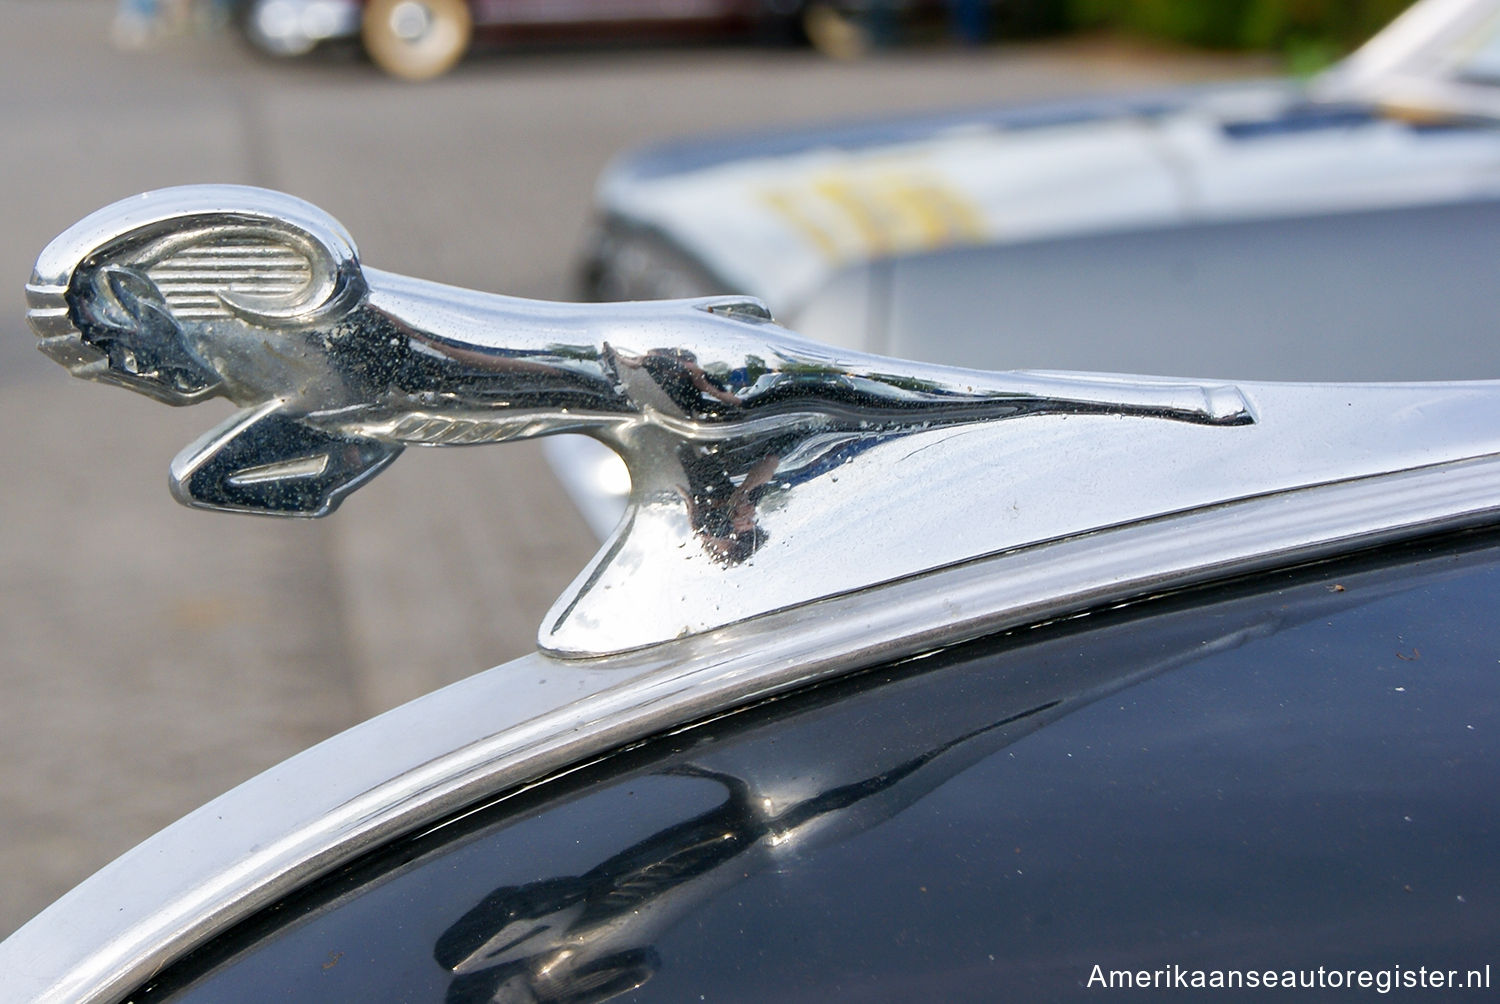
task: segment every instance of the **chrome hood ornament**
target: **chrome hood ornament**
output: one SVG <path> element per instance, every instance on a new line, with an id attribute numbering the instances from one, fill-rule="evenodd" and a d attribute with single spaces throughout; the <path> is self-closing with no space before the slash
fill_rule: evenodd
<path id="1" fill-rule="evenodd" d="M 1230 390 L 1221 400 L 1197 387 L 1128 388 L 1043 380 L 961 385 L 953 372 L 894 372 L 886 359 L 840 359 L 776 326 L 760 302 L 733 298 L 604 305 L 562 304 L 480 294 L 361 268 L 352 239 L 337 222 L 308 203 L 266 190 L 206 185 L 155 192 L 105 208 L 62 234 L 42 253 L 27 292 L 41 349 L 79 377 L 113 383 L 177 406 L 221 395 L 245 410 L 179 454 L 171 469 L 172 493 L 189 506 L 274 515 L 323 516 L 393 459 L 405 445 L 469 445 L 558 432 L 590 432 L 621 451 L 637 471 L 652 449 L 670 442 L 667 461 L 700 538 L 718 561 L 741 561 L 755 550 L 748 499 L 781 466 L 767 461 L 810 433 L 890 431 L 918 423 L 951 424 L 1052 411 L 1148 414 L 1207 423 L 1245 422 L 1244 402 Z"/>
<path id="2" fill-rule="evenodd" d="M 66 231 L 43 250 L 28 288 L 29 318 L 44 352 L 80 377 L 123 386 L 176 406 L 224 396 L 242 410 L 181 452 L 171 465 L 171 492 L 190 506 L 270 515 L 323 516 L 411 445 L 468 445 L 563 432 L 586 433 L 624 457 L 634 482 L 630 510 L 610 541 L 549 614 L 539 636 L 542 648 L 564 655 L 594 655 L 642 647 L 781 608 L 1055 537 L 1223 500 L 1223 484 L 1186 485 L 1244 445 L 1258 410 L 1245 388 L 1174 381 L 1034 373 L 982 373 L 837 352 L 779 328 L 759 301 L 735 297 L 617 304 L 551 303 L 480 293 L 377 271 L 361 265 L 351 236 L 327 214 L 285 194 L 234 186 L 196 186 L 152 192 L 102 209 Z M 1348 442 L 1338 464 L 1291 451 L 1289 472 L 1243 482 L 1242 494 L 1348 473 Z M 1111 483 L 1110 470 L 1144 449 L 1166 463 Z M 1018 483 L 1054 485 L 1045 504 L 1016 494 Z"/>

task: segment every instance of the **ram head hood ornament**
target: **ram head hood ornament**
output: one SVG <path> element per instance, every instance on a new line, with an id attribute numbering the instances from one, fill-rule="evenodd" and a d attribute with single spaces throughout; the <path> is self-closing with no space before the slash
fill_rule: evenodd
<path id="1" fill-rule="evenodd" d="M 28 288 L 29 317 L 43 351 L 79 377 L 116 384 L 176 406 L 224 396 L 241 410 L 185 449 L 171 464 L 171 491 L 189 506 L 284 516 L 324 516 L 410 446 L 471 445 L 561 432 L 586 433 L 618 451 L 631 471 L 633 498 L 622 525 L 548 616 L 540 634 L 543 648 L 565 655 L 596 655 L 699 633 L 751 616 L 1056 537 L 1224 499 L 1224 485 L 1191 486 L 1201 472 L 1218 470 L 1258 425 L 1248 388 L 1180 381 L 1032 373 L 986 373 L 900 362 L 813 344 L 778 326 L 758 300 L 734 297 L 616 304 L 542 302 L 469 291 L 365 268 L 348 233 L 325 212 L 284 194 L 234 186 L 197 186 L 153 192 L 104 208 L 66 231 L 43 250 Z M 1318 463 L 1291 450 L 1290 473 L 1249 482 L 1241 494 L 1294 483 Z M 1145 452 L 1159 460 L 1146 474 L 1124 462 Z"/>

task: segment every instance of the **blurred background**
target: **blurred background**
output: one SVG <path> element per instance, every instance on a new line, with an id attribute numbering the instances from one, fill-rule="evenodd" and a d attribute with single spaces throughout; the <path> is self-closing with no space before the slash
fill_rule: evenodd
<path id="1" fill-rule="evenodd" d="M 684 135 L 745 133 L 775 127 L 1312 71 L 1335 60 L 1400 10 L 1402 0 L 1065 0 L 994 3 L 818 5 L 766 23 L 746 16 L 685 31 L 664 24 L 627 39 L 615 28 L 545 23 L 540 0 L 528 0 L 530 27 L 491 33 L 473 13 L 458 52 L 400 53 L 403 12 L 386 3 L 386 39 L 363 37 L 335 7 L 299 22 L 284 5 L 130 0 L 0 0 L 0 128 L 0 222 L 0 470 L 0 936 L 9 932 L 93 870 L 189 809 L 303 747 L 421 693 L 530 650 L 542 613 L 597 547 L 593 536 L 532 443 L 476 450 L 412 450 L 326 522 L 285 523 L 188 511 L 166 494 L 166 464 L 183 445 L 229 412 L 217 403 L 174 411 L 118 390 L 75 382 L 33 349 L 21 290 L 38 250 L 87 212 L 139 191 L 192 182 L 234 182 L 278 188 L 317 203 L 344 222 L 370 265 L 459 285 L 547 299 L 575 296 L 598 175 L 620 151 Z"/>

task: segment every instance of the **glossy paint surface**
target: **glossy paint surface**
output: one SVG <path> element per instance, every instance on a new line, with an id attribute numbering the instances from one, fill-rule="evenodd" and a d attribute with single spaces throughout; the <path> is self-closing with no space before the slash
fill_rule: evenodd
<path id="1" fill-rule="evenodd" d="M 1494 621 L 1500 551 L 1468 542 L 1277 576 L 1007 636 L 880 670 L 675 733 L 462 817 L 359 863 L 210 946 L 132 1000 L 541 1000 L 992 999 L 998 992 L 1048 999 L 1084 994 L 1093 969 L 1481 968 L 1488 962 L 1500 909 L 1496 898 L 1500 714 Z"/>
<path id="2" fill-rule="evenodd" d="M 871 281 L 851 310 L 848 282 L 819 296 L 812 314 L 787 319 L 798 331 L 847 344 L 872 344 L 888 354 L 937 362 L 963 358 L 967 365 L 1049 366 L 1176 375 L 1229 374 L 1240 380 L 1373 382 L 1453 379 L 1500 375 L 1500 350 L 1487 333 L 1500 304 L 1489 266 L 1500 249 L 1500 201 L 1492 198 L 1442 204 L 1318 214 L 1289 219 L 1247 219 L 1037 241 L 1022 245 L 954 250 L 910 257 L 867 270 Z M 836 325 L 870 317 L 864 333 L 839 332 Z M 1415 331 L 1441 332 L 1441 337 L 1413 338 Z"/>

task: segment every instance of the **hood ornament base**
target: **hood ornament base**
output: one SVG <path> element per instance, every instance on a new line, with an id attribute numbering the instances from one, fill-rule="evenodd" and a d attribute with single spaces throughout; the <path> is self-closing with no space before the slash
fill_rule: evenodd
<path id="1" fill-rule="evenodd" d="M 120 385 L 176 406 L 224 396 L 242 410 L 186 448 L 171 465 L 171 492 L 189 506 L 272 515 L 324 516 L 411 445 L 469 445 L 564 432 L 585 433 L 619 451 L 633 476 L 631 505 L 619 529 L 549 615 L 539 639 L 545 650 L 578 657 L 638 648 L 788 606 L 1098 525 L 1095 510 L 1119 458 L 1150 450 L 1221 456 L 1240 442 L 1228 428 L 1256 423 L 1250 400 L 1240 387 L 1174 381 L 1036 373 L 987 373 L 912 364 L 825 348 L 777 326 L 759 301 L 735 297 L 619 304 L 551 303 L 469 291 L 365 268 L 347 231 L 318 208 L 280 193 L 234 186 L 195 186 L 154 192 L 107 207 L 64 232 L 42 252 L 26 294 L 42 350 L 80 377 Z M 1015 494 L 1059 476 L 1046 496 Z M 1045 520 L 1030 511 L 1040 498 L 1054 511 Z M 1126 505 L 1124 520 L 1155 513 Z"/>

